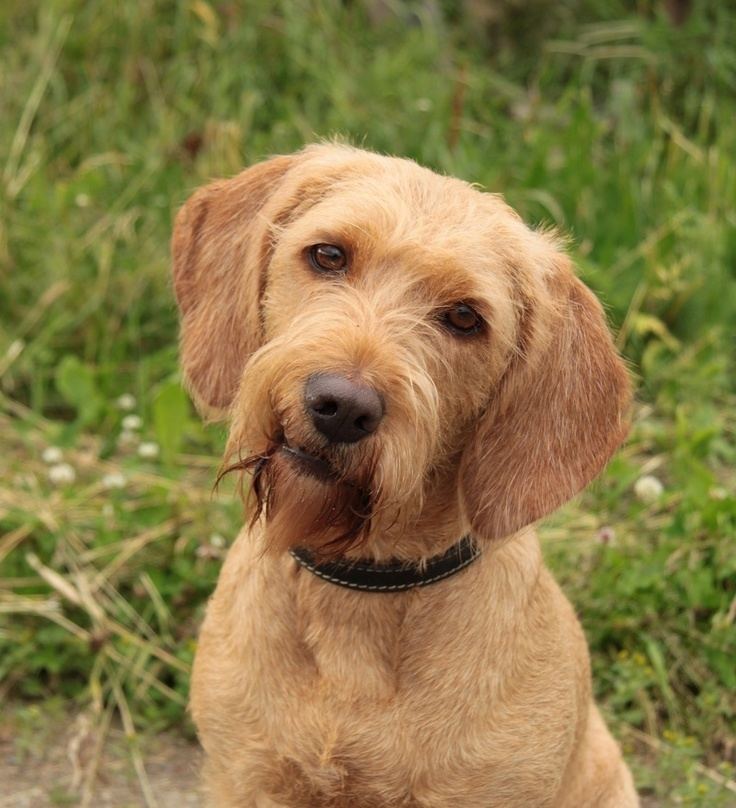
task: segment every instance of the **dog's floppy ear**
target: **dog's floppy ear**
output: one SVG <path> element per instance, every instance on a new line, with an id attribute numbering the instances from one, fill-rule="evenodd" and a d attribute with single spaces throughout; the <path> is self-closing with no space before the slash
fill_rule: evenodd
<path id="1" fill-rule="evenodd" d="M 262 211 L 274 196 L 296 157 L 275 157 L 250 168 L 231 179 L 212 182 L 192 195 L 176 216 L 172 241 L 174 291 L 181 313 L 181 359 L 185 377 L 198 403 L 221 410 L 231 403 L 247 359 L 259 346 L 261 338 L 260 301 L 263 292 L 270 247 L 269 221 Z"/>
<path id="2" fill-rule="evenodd" d="M 540 300 L 528 301 L 522 318 L 520 351 L 509 367 L 465 451 L 461 468 L 461 491 L 466 512 L 477 538 L 498 538 L 507 536 L 549 513 L 572 497 L 599 473 L 626 435 L 631 392 L 627 371 L 615 349 L 600 304 L 590 290 L 573 275 L 568 259 L 557 255 L 543 310 Z"/>

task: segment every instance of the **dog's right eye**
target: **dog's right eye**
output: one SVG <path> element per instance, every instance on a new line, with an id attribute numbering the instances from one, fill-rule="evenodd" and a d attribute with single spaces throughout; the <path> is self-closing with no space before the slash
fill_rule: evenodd
<path id="1" fill-rule="evenodd" d="M 320 243 L 309 248 L 308 255 L 309 261 L 313 269 L 321 273 L 334 273 L 343 272 L 347 266 L 347 257 L 344 250 L 338 246 L 332 244 Z"/>
<path id="2" fill-rule="evenodd" d="M 483 328 L 483 321 L 479 314 L 470 306 L 463 302 L 459 302 L 447 310 L 443 314 L 444 325 L 453 333 L 462 336 L 469 336 L 477 333 Z"/>

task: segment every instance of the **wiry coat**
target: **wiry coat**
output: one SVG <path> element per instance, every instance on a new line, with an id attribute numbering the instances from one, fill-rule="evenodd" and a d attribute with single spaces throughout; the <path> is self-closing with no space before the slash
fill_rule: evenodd
<path id="1" fill-rule="evenodd" d="M 175 290 L 182 313 L 182 363 L 199 404 L 229 413 L 231 467 L 252 470 L 263 514 L 241 533 L 228 556 L 202 629 L 192 685 L 192 712 L 207 755 L 207 780 L 215 806 L 493 807 L 630 808 L 639 804 L 627 768 L 591 700 L 587 647 L 571 607 L 543 565 L 531 523 L 566 501 L 598 473 L 625 435 L 630 386 L 595 297 L 576 278 L 553 236 L 529 230 L 501 199 L 407 162 L 341 146 L 316 146 L 290 157 L 276 158 L 197 192 L 178 215 L 173 241 Z M 424 589 L 380 595 L 343 590 L 301 569 L 285 551 L 298 544 L 325 556 L 424 559 L 442 551 L 469 531 L 483 547 L 481 557 L 463 572 Z M 359 379 L 381 393 L 386 415 L 375 433 L 355 444 L 329 444 L 311 424 L 303 402 L 306 379 L 328 371 Z M 338 244 L 348 259 L 344 272 L 316 273 L 308 258 L 310 247 Z M 469 336 L 448 330 L 446 312 L 459 304 L 472 307 L 482 325 Z M 330 479 L 315 478 L 293 463 L 285 448 L 296 446 L 334 470 Z"/>

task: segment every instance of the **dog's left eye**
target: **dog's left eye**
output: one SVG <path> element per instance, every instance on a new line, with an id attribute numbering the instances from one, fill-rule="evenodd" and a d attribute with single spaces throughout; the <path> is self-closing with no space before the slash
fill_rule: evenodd
<path id="1" fill-rule="evenodd" d="M 308 252 L 309 261 L 312 267 L 319 272 L 341 272 L 345 270 L 347 265 L 347 257 L 344 250 L 337 245 L 322 243 L 311 246 Z"/>
<path id="2" fill-rule="evenodd" d="M 461 302 L 444 311 L 443 318 L 445 325 L 453 332 L 460 335 L 468 335 L 477 333 L 482 327 L 483 322 L 480 316 L 471 306 Z"/>

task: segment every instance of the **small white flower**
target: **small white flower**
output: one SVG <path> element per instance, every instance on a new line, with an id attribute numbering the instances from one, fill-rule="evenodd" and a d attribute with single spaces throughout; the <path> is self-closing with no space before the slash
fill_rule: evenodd
<path id="1" fill-rule="evenodd" d="M 54 446 L 50 446 L 43 450 L 42 457 L 44 462 L 50 465 L 60 463 L 63 458 L 62 450 L 58 447 Z"/>
<path id="2" fill-rule="evenodd" d="M 134 414 L 126 415 L 122 420 L 122 424 L 123 430 L 128 431 L 135 431 L 140 429 L 142 425 L 142 420 L 139 416 Z"/>
<path id="3" fill-rule="evenodd" d="M 221 548 L 225 546 L 225 539 L 221 534 L 217 533 L 213 533 L 210 537 L 209 542 L 211 545 L 217 548 Z"/>
<path id="4" fill-rule="evenodd" d="M 84 193 L 80 193 L 76 195 L 75 200 L 76 205 L 81 208 L 88 207 L 91 201 L 90 196 Z"/>
<path id="5" fill-rule="evenodd" d="M 664 490 L 663 485 L 659 479 L 651 475 L 645 475 L 638 479 L 634 486 L 634 492 L 636 496 L 641 502 L 649 504 L 655 502 L 662 494 Z"/>
<path id="6" fill-rule="evenodd" d="M 58 463 L 50 467 L 48 473 L 49 480 L 52 484 L 60 486 L 70 484 L 75 481 L 76 475 L 74 468 L 69 463 Z"/>
<path id="7" fill-rule="evenodd" d="M 141 458 L 148 459 L 153 459 L 159 456 L 159 447 L 157 443 L 153 442 L 142 442 L 138 448 L 138 454 Z"/>
<path id="8" fill-rule="evenodd" d="M 135 445 L 138 441 L 138 435 L 134 432 L 127 430 L 123 430 L 120 434 L 118 438 L 118 446 L 123 448 L 128 447 Z"/>
<path id="9" fill-rule="evenodd" d="M 111 472 L 103 476 L 102 481 L 103 487 L 109 490 L 114 489 L 121 489 L 125 487 L 127 481 L 124 475 L 119 472 Z"/>
<path id="10" fill-rule="evenodd" d="M 132 394 L 126 393 L 119 396 L 116 402 L 118 408 L 123 411 L 129 411 L 133 410 L 136 406 L 136 399 Z"/>

